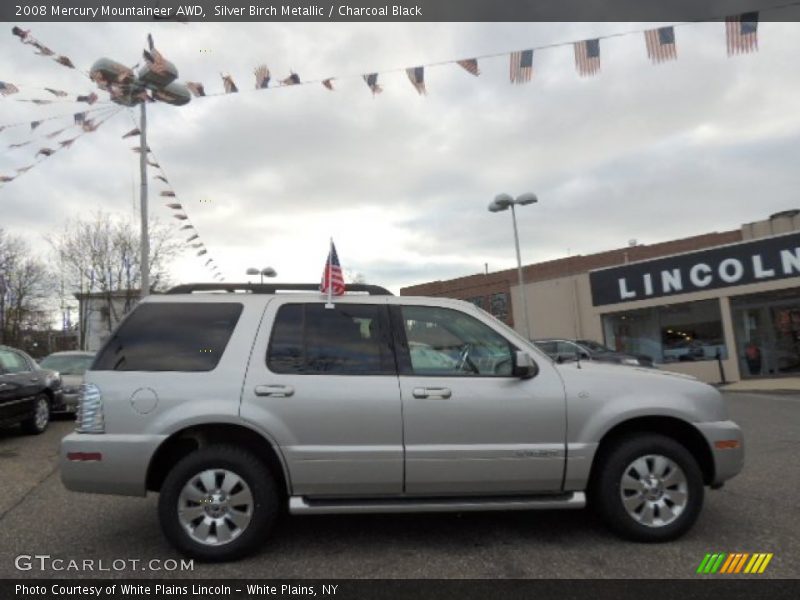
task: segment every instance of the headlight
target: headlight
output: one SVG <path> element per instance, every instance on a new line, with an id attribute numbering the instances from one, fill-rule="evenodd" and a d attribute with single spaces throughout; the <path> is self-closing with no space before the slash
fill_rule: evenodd
<path id="1" fill-rule="evenodd" d="M 100 390 L 95 384 L 84 384 L 80 387 L 76 420 L 76 431 L 79 433 L 104 433 L 104 424 L 102 395 Z"/>
<path id="2" fill-rule="evenodd" d="M 626 359 L 622 359 L 621 363 L 625 365 L 632 366 L 639 366 L 640 364 L 639 360 L 634 358 L 624 358 Z"/>

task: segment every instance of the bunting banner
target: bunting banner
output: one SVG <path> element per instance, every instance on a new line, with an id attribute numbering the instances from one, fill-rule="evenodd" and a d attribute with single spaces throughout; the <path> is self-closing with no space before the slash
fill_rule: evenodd
<path id="1" fill-rule="evenodd" d="M 533 49 L 514 52 L 510 53 L 510 81 L 514 84 L 520 84 L 530 82 L 533 74 Z"/>
<path id="2" fill-rule="evenodd" d="M 759 18 L 757 12 L 750 12 L 735 16 L 726 18 L 726 28 L 727 50 L 728 56 L 744 53 L 749 53 L 757 51 L 758 47 L 757 31 Z"/>
<path id="3" fill-rule="evenodd" d="M 378 73 L 371 73 L 363 75 L 363 79 L 371 91 L 373 96 L 377 94 L 382 93 L 383 89 L 378 83 Z"/>
<path id="4" fill-rule="evenodd" d="M 226 94 L 227 93 L 237 93 L 238 89 L 233 80 L 231 75 L 227 75 L 221 74 L 222 79 Z"/>
<path id="5" fill-rule="evenodd" d="M 264 89 L 268 88 L 270 80 L 270 72 L 266 64 L 262 64 L 255 68 L 254 72 L 255 76 L 255 89 Z"/>
<path id="6" fill-rule="evenodd" d="M 138 128 L 134 128 L 123 135 L 122 138 L 123 139 L 140 135 L 141 133 L 140 129 Z"/>
<path id="7" fill-rule="evenodd" d="M 480 75 L 479 60 L 507 56 L 510 62 L 510 81 L 515 84 L 530 82 L 533 76 L 533 51 L 572 45 L 577 73 L 582 77 L 594 76 L 601 72 L 600 40 L 636 34 L 644 34 L 647 57 L 654 64 L 677 60 L 675 27 L 695 24 L 688 22 L 661 27 L 616 33 L 579 41 L 550 44 L 536 48 L 457 59 L 403 69 L 419 95 L 427 94 L 426 68 L 454 64 L 475 77 Z M 725 17 L 727 51 L 729 56 L 757 51 L 759 12 L 754 11 Z M 75 68 L 68 56 L 58 55 L 32 37 L 30 31 L 15 26 L 11 31 L 22 43 L 33 46 L 39 55 L 48 56 L 66 67 Z M 220 73 L 223 91 L 210 93 L 200 81 L 187 81 L 186 86 L 194 97 L 216 96 L 240 92 L 232 74 Z M 135 75 L 132 69 L 121 67 L 124 71 L 116 75 L 116 82 L 94 73 L 90 75 L 100 88 L 110 92 L 112 99 L 123 94 L 122 89 Z M 150 48 L 142 53 L 150 71 L 162 74 L 175 68 L 152 45 L 152 38 L 148 38 Z M 255 84 L 252 91 L 270 90 L 271 72 L 265 63 L 254 68 Z M 382 85 L 378 83 L 380 72 L 371 72 L 361 76 L 374 96 L 383 91 Z M 289 76 L 279 81 L 278 87 L 303 84 L 298 74 L 292 70 Z M 333 81 L 341 77 L 328 77 L 304 82 L 322 84 L 329 92 L 334 90 Z M 0 81 L 0 96 L 16 93 L 20 90 L 16 85 Z M 62 99 L 66 93 L 54 88 L 41 88 Z M 98 101 L 90 95 L 80 95 L 77 101 L 92 103 Z M 764 10 L 775 11 L 792 5 L 777 5 Z M 144 92 L 139 100 L 154 101 L 152 96 Z M 35 99 L 26 101 L 43 104 L 48 100 Z"/>
<path id="8" fill-rule="evenodd" d="M 580 76 L 593 76 L 600 72 L 600 50 L 599 39 L 595 38 L 574 43 L 575 65 Z"/>
<path id="9" fill-rule="evenodd" d="M 186 82 L 186 86 L 195 97 L 201 97 L 206 95 L 204 87 L 202 83 L 189 81 L 190 82 Z"/>
<path id="10" fill-rule="evenodd" d="M 479 76 L 480 72 L 477 59 L 471 58 L 473 59 L 465 59 L 456 61 L 458 65 L 462 67 L 466 71 L 474 76 Z"/>
<path id="11" fill-rule="evenodd" d="M 71 138 L 62 140 L 58 142 L 58 147 L 54 148 L 47 146 L 40 147 L 34 155 L 36 162 L 15 169 L 17 176 L 2 176 L 7 178 L 0 183 L 6 184 L 18 178 L 29 171 L 35 166 L 62 150 L 68 149 L 79 138 L 89 132 L 83 129 L 79 134 Z M 95 130 L 114 116 L 123 110 L 121 107 L 110 108 L 106 107 L 101 119 L 93 123 L 91 131 Z M 21 148 L 29 145 L 35 140 L 29 140 L 19 143 L 9 144 L 9 149 Z M 50 138 L 54 138 L 71 127 L 67 127 L 44 136 Z M 64 114 L 57 117 L 52 117 L 41 121 L 50 120 L 57 118 L 63 118 Z M 71 126 L 73 127 L 77 126 L 77 123 Z M 85 122 L 81 127 L 85 127 Z"/>
<path id="12" fill-rule="evenodd" d="M 302 83 L 298 74 L 292 71 L 289 76 L 282 80 L 281 81 L 281 85 L 285 86 L 294 85 L 298 85 Z"/>
<path id="13" fill-rule="evenodd" d="M 200 238 L 200 234 L 193 225 L 186 209 L 186 205 L 178 201 L 176 192 L 173 189 L 169 188 L 159 192 L 159 197 L 176 199 L 176 201 L 165 203 L 165 206 L 171 210 L 176 212 L 172 215 L 181 225 L 178 231 L 188 231 L 192 233 L 184 242 L 191 248 L 199 251 L 197 256 L 202 256 L 207 254 L 208 250 L 203 242 Z M 151 149 L 148 146 L 147 151 L 153 156 L 154 160 L 147 163 L 159 171 L 153 178 L 169 186 L 169 181 L 163 168 L 155 159 Z M 122 137 L 132 137 L 139 134 L 139 127 L 135 127 Z M 209 271 L 214 278 L 219 280 L 224 281 L 224 277 L 210 268 Z M 208 269 L 208 266 L 213 263 L 213 258 L 209 257 L 204 266 Z"/>
<path id="14" fill-rule="evenodd" d="M 0 96 L 6 96 L 17 93 L 19 92 L 19 88 L 11 83 L 0 81 Z"/>
<path id="15" fill-rule="evenodd" d="M 424 95 L 427 93 L 424 79 L 424 67 L 423 66 L 406 69 L 407 76 L 419 95 Z"/>
<path id="16" fill-rule="evenodd" d="M 648 30 L 644 32 L 647 54 L 649 59 L 654 63 L 661 63 L 666 61 L 677 60 L 677 52 L 675 38 L 674 27 L 670 26 Z"/>

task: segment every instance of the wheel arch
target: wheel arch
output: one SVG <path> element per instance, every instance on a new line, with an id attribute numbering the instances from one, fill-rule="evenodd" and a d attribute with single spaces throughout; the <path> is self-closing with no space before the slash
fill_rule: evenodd
<path id="1" fill-rule="evenodd" d="M 146 479 L 146 490 L 151 491 L 159 491 L 167 475 L 175 464 L 193 451 L 215 444 L 228 444 L 245 448 L 264 461 L 276 481 L 280 494 L 284 497 L 288 496 L 291 489 L 289 474 L 282 456 L 273 442 L 261 433 L 242 425 L 226 423 L 208 423 L 191 425 L 175 432 L 161 443 L 149 461 Z"/>
<path id="2" fill-rule="evenodd" d="M 703 483 L 708 486 L 714 481 L 715 473 L 714 462 L 710 447 L 700 431 L 690 423 L 679 418 L 668 416 L 643 416 L 630 419 L 617 424 L 607 431 L 602 437 L 593 458 L 589 479 L 589 486 L 595 481 L 604 458 L 611 448 L 622 439 L 633 435 L 652 433 L 663 435 L 672 439 L 684 446 L 696 460 L 703 476 Z"/>

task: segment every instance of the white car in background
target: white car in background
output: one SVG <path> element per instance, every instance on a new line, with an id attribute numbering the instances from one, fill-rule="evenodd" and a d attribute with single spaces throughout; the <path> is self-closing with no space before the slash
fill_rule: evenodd
<path id="1" fill-rule="evenodd" d="M 55 409 L 74 413 L 78 404 L 78 395 L 85 371 L 90 367 L 95 357 L 95 353 L 83 351 L 64 351 L 50 354 L 39 363 L 42 368 L 59 372 L 62 378 L 63 392 L 63 404 Z"/>

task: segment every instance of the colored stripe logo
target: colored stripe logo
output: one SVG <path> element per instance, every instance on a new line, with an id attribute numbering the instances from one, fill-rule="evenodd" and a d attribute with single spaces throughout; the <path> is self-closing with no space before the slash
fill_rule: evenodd
<path id="1" fill-rule="evenodd" d="M 707 553 L 696 570 L 696 574 L 762 574 L 773 557 L 773 553 Z"/>

